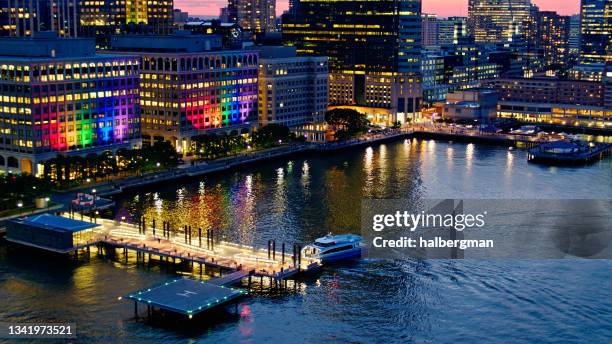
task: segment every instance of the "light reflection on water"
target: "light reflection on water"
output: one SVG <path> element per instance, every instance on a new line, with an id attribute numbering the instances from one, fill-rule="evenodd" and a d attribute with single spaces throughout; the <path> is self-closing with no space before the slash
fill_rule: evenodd
<path id="1" fill-rule="evenodd" d="M 474 342 L 581 341 L 603 342 L 611 336 L 612 295 L 609 272 L 612 267 L 610 261 L 403 261 L 391 262 L 374 260 L 326 268 L 320 276 L 302 282 L 296 294 L 276 297 L 258 296 L 245 300 L 240 306 L 240 317 L 236 320 L 216 320 L 196 334 L 185 334 L 132 320 L 132 305 L 116 301 L 118 296 L 165 280 L 172 273 L 156 268 L 152 270 L 97 259 L 73 264 L 27 256 L 0 245 L 0 318 L 13 321 L 78 320 L 83 341 L 159 342 L 163 340 L 174 342 L 197 341 L 232 343 L 245 341 L 262 342 L 392 342 Z M 235 241 L 265 246 L 267 239 L 276 238 L 278 243 L 308 242 L 328 232 L 359 232 L 359 211 L 362 198 L 567 198 L 611 198 L 612 159 L 584 167 L 556 168 L 527 164 L 525 151 L 496 147 L 460 144 L 437 141 L 406 140 L 326 155 L 298 157 L 197 180 L 138 190 L 117 199 L 118 206 L 135 216 L 143 214 L 149 222 L 155 218 L 159 229 L 163 220 L 170 220 L 173 229 L 189 224 L 194 228 L 217 229 Z"/>

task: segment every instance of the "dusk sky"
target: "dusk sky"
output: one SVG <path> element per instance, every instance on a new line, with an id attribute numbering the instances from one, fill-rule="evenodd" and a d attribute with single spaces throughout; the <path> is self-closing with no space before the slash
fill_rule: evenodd
<path id="1" fill-rule="evenodd" d="M 456 15 L 463 16 L 467 16 L 467 4 L 468 0 L 423 0 L 423 13 L 434 13 L 443 17 Z M 227 5 L 227 0 L 175 0 L 175 7 L 188 12 L 192 15 L 199 15 L 218 16 L 220 8 Z M 579 6 L 580 0 L 532 0 L 532 2 L 538 5 L 541 10 L 551 10 L 566 15 L 579 13 Z M 288 0 L 277 0 L 277 14 L 279 15 L 288 8 Z"/>

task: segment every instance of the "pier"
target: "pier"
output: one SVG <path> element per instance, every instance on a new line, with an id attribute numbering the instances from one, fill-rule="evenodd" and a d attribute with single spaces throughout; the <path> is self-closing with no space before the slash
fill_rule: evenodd
<path id="1" fill-rule="evenodd" d="M 193 229 L 189 226 L 172 230 L 169 223 L 162 223 L 162 228 L 157 228 L 153 220 L 150 226 L 146 225 L 144 219 L 137 224 L 86 216 L 81 214 L 75 219 L 75 213 L 64 213 L 59 216 L 45 215 L 44 220 L 23 219 L 13 222 L 9 228 L 7 240 L 20 244 L 58 253 L 78 255 L 79 250 L 85 250 L 89 253 L 92 246 L 98 247 L 98 253 L 109 249 L 121 251 L 126 262 L 129 252 L 135 253 L 137 264 L 150 264 L 155 261 L 177 264 L 186 264 L 202 275 L 204 268 L 218 269 L 220 276 L 228 272 L 221 284 L 234 283 L 246 277 L 254 276 L 269 278 L 272 284 L 283 286 L 280 281 L 301 273 L 319 269 L 321 265 L 320 261 L 301 256 L 301 245 L 295 244 L 291 247 L 283 243 L 277 247 L 275 240 L 269 240 L 267 249 L 233 243 L 221 240 L 216 232 L 211 230 Z M 30 241 L 29 237 L 22 236 L 24 223 L 30 226 L 35 224 L 51 233 L 59 233 L 64 240 L 61 248 Z"/>

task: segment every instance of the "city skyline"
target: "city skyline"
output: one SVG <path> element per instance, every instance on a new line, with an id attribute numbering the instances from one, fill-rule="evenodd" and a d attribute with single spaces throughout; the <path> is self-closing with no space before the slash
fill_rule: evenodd
<path id="1" fill-rule="evenodd" d="M 468 0 L 423 0 L 423 13 L 432 13 L 442 17 L 453 16 L 467 16 L 467 6 Z M 175 7 L 188 12 L 192 15 L 209 16 L 218 16 L 221 8 L 227 6 L 227 1 L 223 0 L 216 0 L 208 1 L 204 3 L 199 0 L 175 0 Z M 540 7 L 541 10 L 550 11 L 555 11 L 562 15 L 567 15 L 578 14 L 580 11 L 580 0 L 570 0 L 566 2 L 560 2 L 556 0 L 532 0 L 533 3 Z M 288 0 L 277 0 L 277 16 L 280 16 L 288 7 Z"/>

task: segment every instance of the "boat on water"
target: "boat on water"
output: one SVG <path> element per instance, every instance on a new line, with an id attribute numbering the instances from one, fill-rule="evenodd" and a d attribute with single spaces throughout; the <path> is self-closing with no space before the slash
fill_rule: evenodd
<path id="1" fill-rule="evenodd" d="M 305 246 L 302 250 L 302 256 L 309 258 L 320 259 L 322 263 L 328 263 L 354 259 L 361 257 L 363 247 L 362 246 L 362 237 L 354 234 L 349 234 L 333 235 L 330 233 L 323 237 L 316 239 L 313 244 Z"/>

